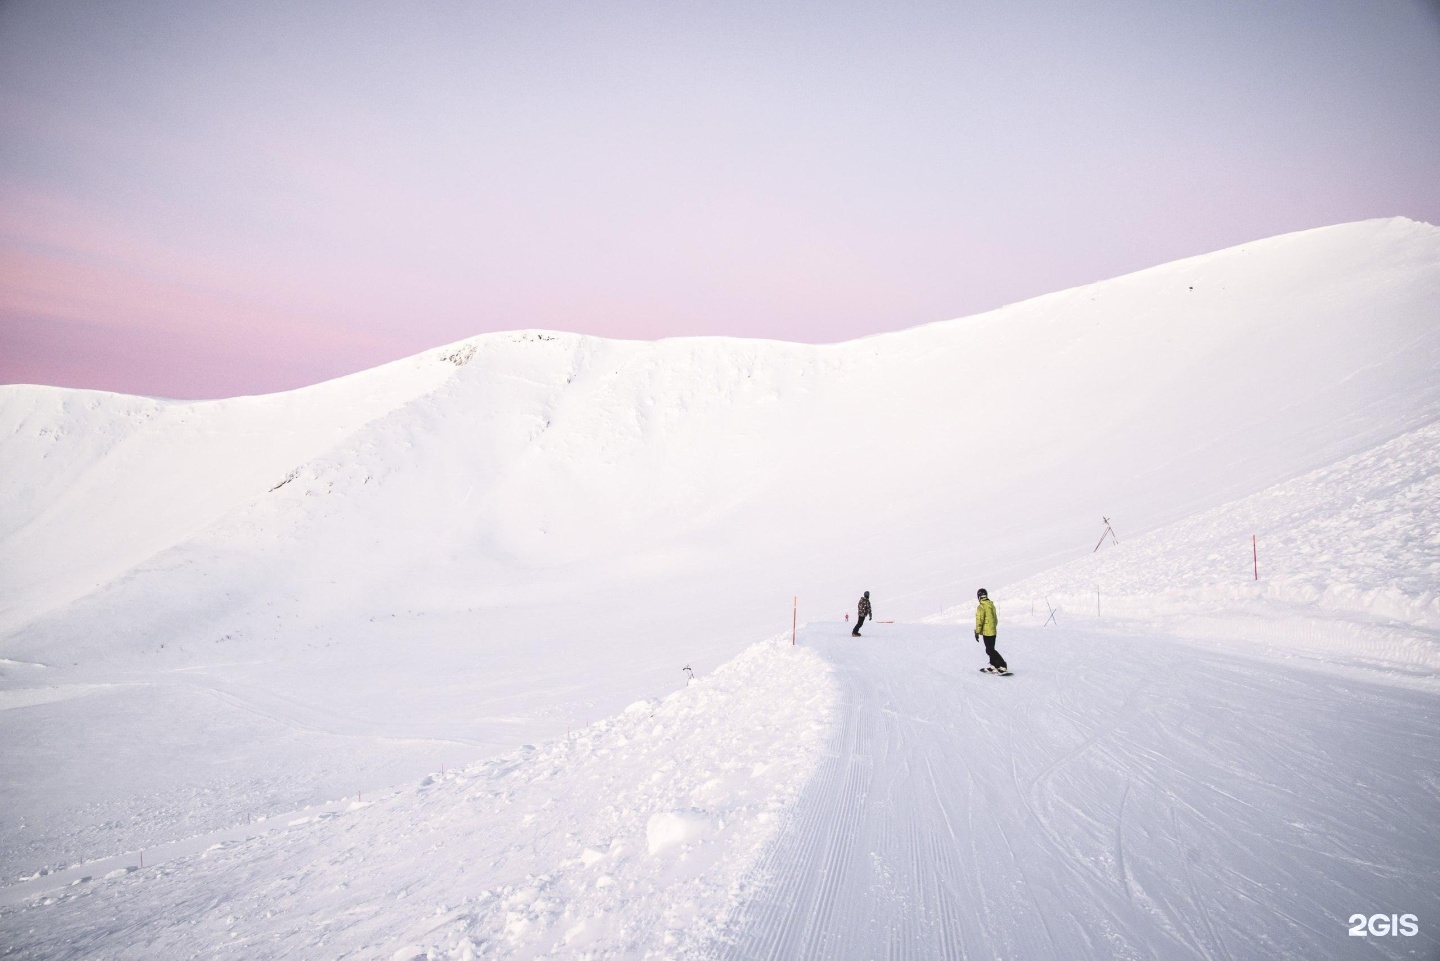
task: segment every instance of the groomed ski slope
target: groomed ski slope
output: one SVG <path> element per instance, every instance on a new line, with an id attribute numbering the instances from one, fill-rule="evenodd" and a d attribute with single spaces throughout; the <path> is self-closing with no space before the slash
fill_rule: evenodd
<path id="1" fill-rule="evenodd" d="M 841 693 L 840 727 L 791 824 L 757 871 L 769 878 L 713 950 L 724 958 L 1244 958 L 1433 957 L 1440 942 L 1433 922 L 1413 938 L 1352 938 L 1347 923 L 1355 913 L 1440 915 L 1440 680 L 1440 580 L 1440 425 L 1431 424 L 1319 470 L 1134 538 L 998 590 L 1002 643 L 1014 677 L 982 675 L 983 651 L 971 638 L 974 601 L 959 604 L 923 625 L 873 625 L 856 641 L 836 625 L 815 625 L 802 636 L 834 666 Z M 1249 532 L 1265 547 L 1258 580 Z"/>
<path id="2" fill-rule="evenodd" d="M 184 957 L 445 959 L 616 958 L 831 959 L 1199 959 L 1428 958 L 1440 945 L 1431 922 L 1412 938 L 1349 938 L 1351 913 L 1438 914 L 1440 721 L 1434 696 L 1404 687 L 1333 677 L 1296 665 L 1205 650 L 1171 638 L 1049 627 L 1002 631 L 1013 677 L 981 675 L 982 651 L 959 626 L 877 624 L 857 640 L 838 622 L 807 626 L 796 649 L 773 641 L 660 703 L 643 702 L 596 727 L 320 817 L 306 817 L 177 863 L 95 877 L 0 911 L 4 956 L 63 959 Z"/>
<path id="3" fill-rule="evenodd" d="M 810 626 L 801 639 L 833 665 L 840 692 L 839 722 L 819 770 L 755 874 L 755 893 L 707 955 L 727 959 L 1057 959 L 1202 959 L 1431 958 L 1439 947 L 1440 890 L 1440 708 L 1433 695 L 1391 685 L 1335 678 L 1287 663 L 1212 652 L 1158 635 L 1123 635 L 1068 628 L 1002 628 L 1000 648 L 1015 673 L 1008 678 L 981 674 L 984 652 L 961 625 L 877 625 L 855 640 L 838 624 Z M 1350 938 L 1346 919 L 1359 913 L 1417 913 L 1423 930 L 1415 937 Z"/>

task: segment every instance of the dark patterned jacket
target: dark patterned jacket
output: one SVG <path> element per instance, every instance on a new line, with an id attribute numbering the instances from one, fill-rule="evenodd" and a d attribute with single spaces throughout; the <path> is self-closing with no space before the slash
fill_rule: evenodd
<path id="1" fill-rule="evenodd" d="M 858 603 L 858 617 L 873 617 L 870 599 L 862 595 Z"/>

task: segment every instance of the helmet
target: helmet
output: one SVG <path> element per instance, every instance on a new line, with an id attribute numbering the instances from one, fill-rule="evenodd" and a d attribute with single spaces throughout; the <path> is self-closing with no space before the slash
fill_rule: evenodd
<path id="1" fill-rule="evenodd" d="M 977 592 L 977 599 L 987 598 L 988 596 L 986 589 L 980 588 Z"/>
<path id="2" fill-rule="evenodd" d="M 870 596 L 870 592 L 868 590 L 864 591 L 864 597 L 868 598 Z"/>

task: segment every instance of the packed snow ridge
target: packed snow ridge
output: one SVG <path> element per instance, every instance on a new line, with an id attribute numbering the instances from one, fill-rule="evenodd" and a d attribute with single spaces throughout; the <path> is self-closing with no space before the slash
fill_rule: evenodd
<path id="1" fill-rule="evenodd" d="M 776 833 L 782 816 L 814 769 L 835 694 L 828 670 L 815 652 L 791 646 L 788 637 L 753 646 L 715 673 L 655 701 L 636 701 L 618 715 L 551 741 L 424 778 L 417 786 L 250 832 L 243 838 L 213 846 L 194 859 L 148 871 L 118 869 L 101 884 L 82 883 L 74 893 L 46 895 L 37 903 L 54 909 L 44 930 L 7 933 L 8 950 L 37 955 L 102 946 L 108 957 L 183 956 L 200 943 L 230 946 L 250 957 L 375 955 L 399 958 L 533 957 L 561 953 L 651 957 L 712 938 L 751 879 L 745 870 Z M 171 916 L 179 923 L 142 940 L 88 935 L 98 897 L 127 917 Z M 323 917 L 275 908 L 298 899 L 323 907 Z"/>
<path id="2" fill-rule="evenodd" d="M 1362 948 L 1397 957 L 1437 948 L 1433 925 L 1411 939 L 1347 941 L 1349 911 L 1440 911 L 1423 879 L 1440 872 L 1436 689 L 1436 456 L 1440 410 L 1440 229 L 1397 218 L 1281 236 L 954 321 L 828 346 L 699 337 L 640 343 L 535 331 L 484 335 L 329 383 L 271 396 L 183 402 L 31 386 L 0 387 L 0 859 L 0 952 L 41 958 L 207 956 L 225 946 L 251 957 L 1319 957 Z M 983 676 L 968 622 L 979 585 L 999 600 L 1010 678 Z M 854 641 L 842 616 L 866 588 L 882 620 Z M 1106 516 L 1120 539 L 1092 553 Z"/>

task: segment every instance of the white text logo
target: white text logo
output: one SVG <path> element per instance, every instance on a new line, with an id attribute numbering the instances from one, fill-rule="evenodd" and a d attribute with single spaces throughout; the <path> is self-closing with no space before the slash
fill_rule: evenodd
<path id="1" fill-rule="evenodd" d="M 1349 935 L 1358 937 L 1371 936 L 1391 936 L 1395 935 L 1412 936 L 1418 934 L 1418 917 L 1413 914 L 1396 915 L 1392 914 L 1376 914 L 1368 917 L 1359 913 L 1349 916 Z"/>

